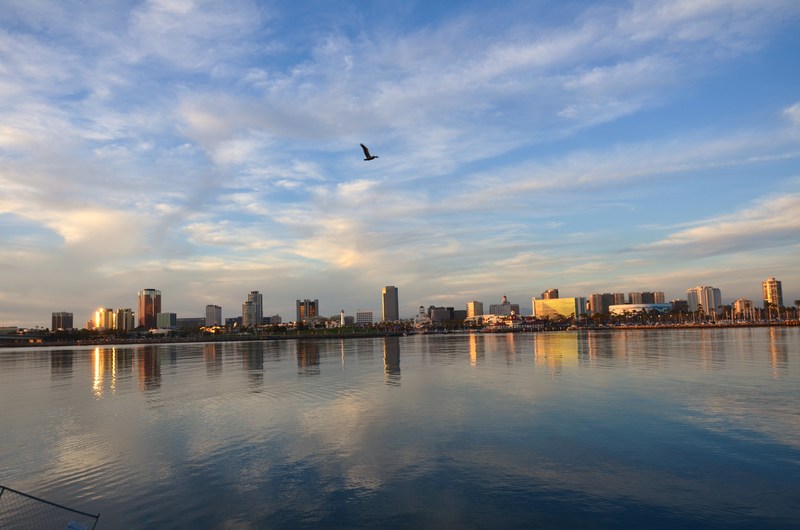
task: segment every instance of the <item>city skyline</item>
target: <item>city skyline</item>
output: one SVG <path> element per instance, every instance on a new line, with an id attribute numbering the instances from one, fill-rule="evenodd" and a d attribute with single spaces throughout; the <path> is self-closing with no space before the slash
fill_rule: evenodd
<path id="1" fill-rule="evenodd" d="M 484 306 L 489 308 L 484 314 L 509 314 L 513 311 L 523 315 L 535 314 L 534 303 L 549 299 L 563 301 L 581 299 L 586 314 L 607 313 L 610 305 L 670 304 L 674 302 L 683 302 L 688 312 L 694 312 L 701 308 L 710 315 L 712 306 L 718 313 L 725 305 L 735 309 L 737 302 L 748 302 L 753 309 L 767 309 L 767 299 L 747 299 L 743 296 L 729 293 L 723 295 L 720 289 L 713 286 L 698 286 L 687 288 L 679 297 L 667 297 L 663 291 L 652 291 L 620 293 L 586 293 L 561 296 L 558 288 L 548 288 L 537 296 L 530 296 L 528 304 L 512 303 L 505 294 L 500 297 L 500 304 L 492 304 L 490 300 L 468 300 L 462 304 L 445 302 L 437 306 L 423 304 L 416 306 L 406 316 L 400 311 L 398 320 L 413 319 L 418 309 L 424 307 L 444 307 L 463 308 L 465 315 L 484 313 Z M 250 326 L 254 322 L 263 320 L 263 315 L 269 313 L 281 317 L 285 315 L 264 310 L 263 293 L 251 290 L 242 306 L 242 311 L 238 314 L 224 313 L 221 306 L 210 304 L 205 307 L 202 315 L 169 313 L 179 318 L 194 318 L 205 321 L 207 326 L 211 314 L 217 315 L 220 322 L 233 318 L 241 318 L 243 325 Z M 315 316 L 337 320 L 341 313 L 331 313 L 320 309 L 319 299 L 296 299 L 294 309 L 296 316 L 295 321 L 304 320 L 308 317 Z M 389 297 L 390 305 L 394 306 L 397 301 L 399 288 L 392 286 L 386 286 L 381 289 L 381 321 L 386 320 L 383 316 L 387 299 L 387 292 L 391 293 Z M 775 293 L 781 293 L 782 281 L 771 276 L 760 283 L 762 290 L 766 295 L 766 285 L 771 285 Z M 113 308 L 101 307 L 93 313 L 89 327 L 108 328 L 97 315 L 97 311 L 114 312 Z M 374 315 L 374 310 L 361 308 L 347 311 L 343 308 L 339 310 L 352 317 L 360 313 Z M 71 311 L 52 311 L 52 323 L 68 314 L 75 316 Z M 142 298 L 143 293 L 157 293 L 160 305 L 161 291 L 153 289 L 138 291 L 138 298 Z M 784 301 L 781 294 L 782 307 L 794 308 L 796 299 L 788 303 Z M 117 313 L 130 313 L 130 309 L 117 309 Z M 132 325 L 124 325 L 122 329 L 131 330 Z M 307 308 L 314 308 L 306 315 Z M 0 323 L 0 327 L 11 323 Z M 337 305 L 334 299 L 331 305 Z M 129 316 L 133 323 L 133 315 Z"/>
<path id="2" fill-rule="evenodd" d="M 137 308 L 136 291 L 155 285 L 164 295 L 164 309 L 180 316 L 202 316 L 207 304 L 219 305 L 226 315 L 237 313 L 248 291 L 264 293 L 264 314 L 294 315 L 294 300 L 313 294 L 324 316 L 364 309 L 382 315 L 380 286 L 396 285 L 401 289 L 400 315 L 413 315 L 419 305 L 452 306 L 477 300 L 488 306 L 504 295 L 523 306 L 535 295 L 556 287 L 563 297 L 656 290 L 679 299 L 694 285 L 714 285 L 728 304 L 738 298 L 762 301 L 762 282 L 771 277 L 781 279 L 785 306 L 800 298 L 800 72 L 796 66 L 800 4 L 789 0 L 711 2 L 614 0 L 601 2 L 473 2 L 468 4 L 308 2 L 301 5 L 264 5 L 246 0 L 219 3 L 163 0 L 74 4 L 46 0 L 34 3 L 2 2 L 0 111 L 0 324 L 49 327 L 52 312 L 69 311 L 79 327 L 99 308 Z M 381 158 L 364 162 L 360 142 Z"/>

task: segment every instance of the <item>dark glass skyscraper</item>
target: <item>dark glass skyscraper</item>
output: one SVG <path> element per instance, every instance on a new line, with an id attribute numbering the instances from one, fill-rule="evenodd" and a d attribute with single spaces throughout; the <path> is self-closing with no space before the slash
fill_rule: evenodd
<path id="1" fill-rule="evenodd" d="M 161 311 L 161 291 L 154 289 L 145 289 L 138 292 L 138 326 L 148 329 L 157 328 L 157 316 Z"/>

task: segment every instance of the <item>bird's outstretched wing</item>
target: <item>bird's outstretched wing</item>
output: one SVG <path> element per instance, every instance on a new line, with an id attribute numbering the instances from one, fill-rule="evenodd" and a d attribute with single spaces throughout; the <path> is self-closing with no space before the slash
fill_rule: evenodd
<path id="1" fill-rule="evenodd" d="M 364 152 L 365 156 L 365 157 L 370 158 L 371 156 L 367 147 L 362 143 L 360 145 Z"/>

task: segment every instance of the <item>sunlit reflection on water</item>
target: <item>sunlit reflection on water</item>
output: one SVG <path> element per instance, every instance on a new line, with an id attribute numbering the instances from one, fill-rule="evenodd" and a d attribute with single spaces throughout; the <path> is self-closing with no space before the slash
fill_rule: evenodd
<path id="1" fill-rule="evenodd" d="M 800 525 L 800 371 L 800 334 L 796 328 L 718 330 L 581 332 L 526 334 L 461 334 L 343 340 L 314 340 L 23 350 L 0 350 L 0 402 L 3 408 L 0 461 L 3 483 L 79 508 L 100 512 L 103 528 L 348 527 L 622 527 L 787 527 Z"/>

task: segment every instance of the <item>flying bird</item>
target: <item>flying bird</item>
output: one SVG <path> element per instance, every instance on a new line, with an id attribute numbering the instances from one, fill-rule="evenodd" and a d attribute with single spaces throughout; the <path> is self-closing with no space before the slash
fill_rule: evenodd
<path id="1" fill-rule="evenodd" d="M 369 161 L 380 157 L 376 155 L 375 156 L 371 155 L 367 147 L 362 143 L 360 145 L 364 152 L 364 154 L 366 158 L 364 158 L 365 161 Z"/>

